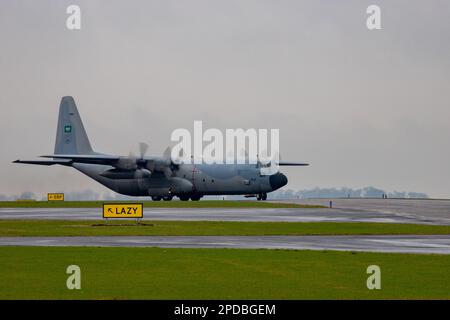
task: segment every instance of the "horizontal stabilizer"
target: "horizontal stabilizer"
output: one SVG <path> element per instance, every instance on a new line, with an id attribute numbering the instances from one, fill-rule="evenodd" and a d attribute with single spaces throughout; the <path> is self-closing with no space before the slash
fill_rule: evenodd
<path id="1" fill-rule="evenodd" d="M 44 165 L 48 166 L 57 164 L 62 165 L 69 165 L 71 164 L 71 160 L 67 159 L 62 159 L 60 160 L 16 160 L 12 163 L 30 164 L 39 165 Z"/>
<path id="2" fill-rule="evenodd" d="M 309 163 L 304 163 L 288 162 L 281 162 L 277 164 L 280 166 L 309 166 Z"/>
<path id="3" fill-rule="evenodd" d="M 95 155 L 84 155 L 70 154 L 58 155 L 54 154 L 56 155 L 44 155 L 40 157 L 46 158 L 61 159 L 68 160 L 71 162 L 82 163 L 95 164 L 110 165 L 114 164 L 118 161 L 120 157 L 116 156 L 102 155 L 97 154 Z"/>

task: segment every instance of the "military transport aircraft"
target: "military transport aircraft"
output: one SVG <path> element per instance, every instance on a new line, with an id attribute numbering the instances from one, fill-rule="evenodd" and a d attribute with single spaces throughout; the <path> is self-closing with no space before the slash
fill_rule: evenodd
<path id="1" fill-rule="evenodd" d="M 61 99 L 54 154 L 42 156 L 46 160 L 17 160 L 13 163 L 20 163 L 40 165 L 60 165 L 72 167 L 118 193 L 131 196 L 151 196 L 152 200 L 158 201 L 162 199 L 169 202 L 175 196 L 184 201 L 190 200 L 197 201 L 204 195 L 245 195 L 249 197 L 253 196 L 260 200 L 267 200 L 267 194 L 284 186 L 288 181 L 286 176 L 279 172 L 269 175 L 263 174 L 261 170 L 263 166 L 259 161 L 255 164 L 203 164 L 181 163 L 172 159 L 170 147 L 166 150 L 162 156 L 145 156 L 147 145 L 140 143 L 140 157 L 131 156 L 115 156 L 98 153 L 93 151 L 73 98 L 67 95 Z M 293 163 L 279 162 L 279 166 L 306 166 L 306 163 Z"/>

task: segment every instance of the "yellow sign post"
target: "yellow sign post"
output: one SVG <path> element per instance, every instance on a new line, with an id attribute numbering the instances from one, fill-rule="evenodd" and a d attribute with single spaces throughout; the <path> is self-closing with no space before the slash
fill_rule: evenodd
<path id="1" fill-rule="evenodd" d="M 103 218 L 130 218 L 143 219 L 143 203 L 103 203 Z"/>
<path id="2" fill-rule="evenodd" d="M 48 198 L 47 196 L 48 201 L 64 201 L 64 193 L 48 193 Z"/>

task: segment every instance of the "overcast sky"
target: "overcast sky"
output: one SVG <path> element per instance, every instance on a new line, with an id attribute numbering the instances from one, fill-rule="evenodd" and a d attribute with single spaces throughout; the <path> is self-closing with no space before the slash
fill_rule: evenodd
<path id="1" fill-rule="evenodd" d="M 450 1 L 299 1 L 230 0 L 148 1 L 70 1 L 2 0 L 0 4 L 0 193 L 9 195 L 29 191 L 37 193 L 90 189 L 101 191 L 105 188 L 71 168 L 16 165 L 10 161 L 53 152 L 59 102 L 63 95 L 74 95 L 92 145 L 96 151 L 124 155 L 137 150 L 138 141 L 150 143 L 150 153 L 161 154 L 170 141 L 170 133 L 177 128 L 193 129 L 193 120 L 203 120 L 205 128 L 280 128 L 281 156 L 285 160 L 311 162 L 311 167 L 286 169 L 289 179 L 289 188 L 300 189 L 315 187 L 361 187 L 372 185 L 391 191 L 398 190 L 425 192 L 434 197 L 450 197 Z M 66 28 L 66 6 L 77 3 L 81 8 L 82 30 L 71 31 Z M 366 27 L 366 7 L 374 3 L 381 7 L 382 30 L 369 31 Z"/>

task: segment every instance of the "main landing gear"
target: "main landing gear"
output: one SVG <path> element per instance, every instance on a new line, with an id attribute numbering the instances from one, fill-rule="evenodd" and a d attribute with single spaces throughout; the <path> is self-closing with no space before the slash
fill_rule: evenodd
<path id="1" fill-rule="evenodd" d="M 259 201 L 263 200 L 267 200 L 267 193 L 261 193 L 257 195 L 257 200 Z"/>
<path id="2" fill-rule="evenodd" d="M 164 197 L 158 196 L 153 196 L 151 197 L 153 201 L 160 201 L 161 199 L 165 201 L 171 201 L 173 197 L 174 196 L 168 195 L 170 196 L 162 196 Z"/>
<path id="3" fill-rule="evenodd" d="M 190 199 L 193 201 L 199 201 L 202 196 L 198 195 L 181 195 L 179 196 L 178 196 L 181 201 L 188 201 Z"/>

